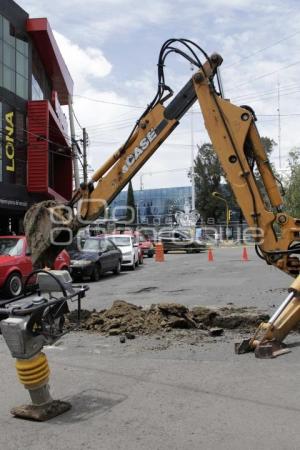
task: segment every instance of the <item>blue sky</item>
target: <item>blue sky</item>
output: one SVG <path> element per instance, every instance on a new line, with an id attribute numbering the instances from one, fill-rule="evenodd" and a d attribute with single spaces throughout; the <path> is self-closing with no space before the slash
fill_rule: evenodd
<path id="1" fill-rule="evenodd" d="M 33 17 L 47 17 L 55 33 L 62 52 L 75 82 L 75 94 L 90 98 L 75 97 L 75 110 L 82 125 L 87 127 L 91 143 L 89 150 L 91 167 L 97 168 L 125 140 L 141 110 L 120 105 L 143 107 L 151 100 L 156 89 L 156 66 L 159 50 L 165 40 L 172 37 L 183 37 L 194 40 L 209 53 L 216 51 L 224 57 L 222 75 L 226 96 L 237 104 L 248 104 L 253 106 L 259 117 L 258 127 L 261 134 L 271 137 L 278 143 L 278 89 L 280 94 L 282 167 L 286 166 L 288 150 L 300 144 L 299 124 L 300 120 L 300 85 L 299 81 L 300 65 L 300 9 L 297 0 L 282 1 L 216 0 L 205 1 L 201 0 L 146 0 L 142 2 L 134 0 L 62 0 L 18 0 L 19 4 Z M 193 115 L 189 114 L 169 139 L 146 164 L 142 170 L 144 188 L 189 184 L 185 171 L 166 172 L 173 169 L 189 167 L 191 162 L 191 123 L 193 119 L 194 141 L 200 145 L 208 139 L 196 104 Z M 176 57 L 171 57 L 166 69 L 167 80 L 174 89 L 180 89 L 191 75 L 189 64 Z M 279 165 L 278 147 L 273 154 L 274 164 Z M 134 183 L 135 187 L 139 187 L 140 175 L 136 175 Z"/>

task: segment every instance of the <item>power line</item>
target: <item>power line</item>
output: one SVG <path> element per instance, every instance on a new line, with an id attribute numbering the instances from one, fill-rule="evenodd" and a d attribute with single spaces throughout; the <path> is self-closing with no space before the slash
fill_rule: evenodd
<path id="1" fill-rule="evenodd" d="M 255 113 L 256 116 L 259 117 L 276 117 L 279 115 L 275 114 L 259 114 Z M 300 116 L 300 113 L 289 113 L 287 114 L 281 114 L 281 117 L 299 116 Z M 202 115 L 203 114 L 199 111 L 195 111 L 194 114 L 198 114 Z"/>
<path id="2" fill-rule="evenodd" d="M 94 128 L 100 131 L 103 131 L 113 129 L 120 129 L 124 128 L 132 123 L 133 121 L 124 119 L 125 120 L 117 120 L 101 124 L 97 124 L 88 126 L 89 129 Z M 236 101 L 250 101 L 258 99 L 262 97 L 270 98 L 277 97 L 277 90 L 267 91 L 259 92 L 256 96 L 254 91 L 252 98 L 250 93 L 245 96 L 234 97 L 233 100 Z M 90 101 L 94 101 L 102 103 L 110 104 L 127 107 L 134 108 L 142 109 L 142 107 L 136 105 L 132 105 L 113 102 L 105 101 L 98 99 L 94 99 L 87 97 L 83 97 Z M 291 84 L 286 86 L 282 88 L 281 91 L 282 95 L 290 95 L 299 92 L 296 85 L 294 90 Z M 251 80 L 252 81 L 266 76 L 277 72 L 293 65 L 300 63 L 300 60 L 287 66 L 282 67 L 279 69 Z M 203 114 L 199 111 L 193 111 L 186 114 Z M 274 95 L 270 94 L 274 93 Z"/>
<path id="3" fill-rule="evenodd" d="M 248 101 L 250 101 L 252 103 L 259 101 L 273 98 L 277 98 L 277 94 L 274 93 L 273 95 L 268 95 L 263 98 L 260 96 L 257 97 L 252 99 L 248 99 Z M 283 97 L 288 96 L 296 94 L 300 92 L 300 89 L 297 89 L 297 90 L 289 92 L 290 93 L 284 93 L 280 95 Z"/>
<path id="4" fill-rule="evenodd" d="M 129 123 L 131 123 L 132 124 L 135 118 L 135 117 L 130 119 L 116 120 L 109 122 L 105 122 L 105 123 L 92 126 L 89 126 L 88 128 L 95 131 L 100 130 L 111 129 L 109 128 L 116 127 L 126 125 Z"/>
<path id="5" fill-rule="evenodd" d="M 64 136 L 67 141 L 71 141 L 71 136 L 69 135 L 61 129 L 58 131 Z M 48 128 L 49 126 L 49 131 L 51 131 L 55 133 L 57 132 L 57 127 L 53 125 L 52 126 L 49 122 Z"/>
<path id="6" fill-rule="evenodd" d="M 291 63 L 285 66 L 283 66 L 276 70 L 260 75 L 260 76 L 249 79 L 246 81 L 236 85 L 235 88 L 246 85 L 253 82 L 254 81 L 264 78 L 275 73 L 277 73 L 282 70 L 285 69 L 292 67 L 300 63 L 300 60 L 297 61 L 292 63 Z"/>
<path id="7" fill-rule="evenodd" d="M 118 115 L 118 119 L 116 119 L 109 121 L 86 126 L 90 129 L 94 129 L 109 127 L 116 125 L 123 124 L 129 122 L 133 123 L 132 122 L 136 117 L 136 115 L 132 115 L 132 117 L 128 116 L 128 113 L 120 115 Z M 124 119 L 123 117 L 124 115 Z"/>
<path id="8" fill-rule="evenodd" d="M 107 101 L 99 99 L 97 99 L 85 96 L 78 95 L 74 95 L 74 97 L 77 97 L 85 99 L 91 101 L 99 103 L 108 104 L 125 107 L 140 109 L 145 109 L 144 107 L 135 105 L 126 104 L 115 102 Z"/>
<path id="9" fill-rule="evenodd" d="M 77 123 L 81 130 L 83 130 L 83 128 L 80 123 L 75 113 L 74 108 L 74 104 L 72 107 L 72 112 L 75 119 Z"/>
<path id="10" fill-rule="evenodd" d="M 299 116 L 300 116 L 300 113 L 292 113 L 288 114 L 281 114 L 281 117 Z M 277 117 L 277 114 L 261 114 L 256 116 L 262 117 L 266 116 L 267 117 Z"/>
<path id="11" fill-rule="evenodd" d="M 95 127 L 94 129 L 89 127 L 88 130 L 89 128 L 90 133 L 95 133 L 93 134 L 100 133 L 104 133 L 108 131 L 122 129 L 129 126 L 133 124 L 134 120 L 130 120 L 123 123 L 115 124 L 113 123 L 104 127 Z"/>
<path id="12" fill-rule="evenodd" d="M 31 132 L 24 128 L 17 128 L 16 132 L 21 131 L 22 131 L 28 134 L 30 134 L 37 137 L 40 140 L 46 141 L 61 148 L 71 148 L 65 145 L 61 144 L 60 144 L 49 139 L 44 137 L 44 136 Z M 58 131 L 68 140 L 72 139 L 69 136 L 61 130 Z M 49 130 L 50 131 L 57 132 L 57 128 L 54 127 L 49 124 L 48 128 Z M 5 132 L 0 130 L 1 133 L 7 135 Z M 22 141 L 27 145 L 29 143 L 24 141 Z M 15 137 L 15 141 L 19 139 Z"/>
<path id="13" fill-rule="evenodd" d="M 120 144 L 120 142 L 116 141 L 103 141 L 99 140 L 93 142 L 94 144 L 103 145 L 114 145 L 119 146 Z M 165 143 L 165 142 L 161 145 L 167 146 L 171 146 L 182 147 L 186 147 L 190 148 L 193 146 L 190 144 L 170 143 Z"/>
<path id="14" fill-rule="evenodd" d="M 70 158 L 72 157 L 72 151 L 70 155 L 56 151 L 52 149 L 48 149 L 49 153 L 57 154 L 57 155 Z M 15 138 L 15 140 L 21 144 L 24 144 L 21 146 L 25 147 L 28 147 L 29 143 L 28 141 L 17 139 L 19 138 Z M 2 130 L 0 130 L 0 132 L 2 135 L 3 136 L 9 136 L 9 134 Z M 0 138 L 2 142 L 5 142 L 3 137 L 1 138 Z M 27 133 L 29 133 L 27 130 L 23 129 L 21 130 L 24 131 Z M 59 145 L 59 144 L 56 144 L 60 147 L 58 148 L 64 148 L 60 146 Z M 35 135 L 39 138 L 41 137 L 39 135 Z M 51 143 L 53 142 L 51 141 L 47 141 Z M 46 139 L 40 139 L 43 140 L 48 140 Z M 67 148 L 69 147 L 64 147 Z M 33 134 L 32 132 L 31 134 Z"/>
<path id="15" fill-rule="evenodd" d="M 233 63 L 228 66 L 225 66 L 223 70 L 227 70 L 232 67 L 237 65 L 241 62 L 250 58 L 260 53 L 277 45 L 299 34 L 300 34 L 300 31 L 298 31 L 281 39 L 275 42 L 256 51 L 247 55 L 247 56 L 240 58 L 237 62 Z"/>
<path id="16" fill-rule="evenodd" d="M 277 97 L 277 90 L 275 93 L 275 90 L 273 94 L 269 93 L 270 94 L 259 94 L 256 96 L 245 98 L 241 97 L 234 99 L 233 100 L 235 104 L 238 103 L 243 103 L 248 102 L 246 103 L 262 100 L 262 101 L 276 97 Z M 284 96 L 288 96 L 296 94 L 299 92 L 300 92 L 300 87 L 296 89 L 288 91 L 281 91 L 281 95 Z"/>
<path id="17" fill-rule="evenodd" d="M 25 129 L 21 129 L 26 133 L 35 136 L 38 140 L 45 141 L 62 149 L 66 149 L 71 150 L 71 147 L 62 145 L 49 139 L 45 138 L 45 137 L 35 133 L 29 131 Z"/>
<path id="18" fill-rule="evenodd" d="M 250 99 L 254 97 L 255 98 L 259 96 L 263 96 L 268 95 L 273 93 L 277 93 L 277 89 L 271 89 L 273 90 L 265 91 L 254 91 L 235 97 L 232 98 L 233 101 L 238 101 L 241 99 L 243 101 L 250 98 Z M 284 86 L 285 87 L 280 88 L 280 92 L 282 93 L 288 91 L 294 90 L 300 88 L 300 85 L 296 83 L 292 83 L 292 84 Z"/>

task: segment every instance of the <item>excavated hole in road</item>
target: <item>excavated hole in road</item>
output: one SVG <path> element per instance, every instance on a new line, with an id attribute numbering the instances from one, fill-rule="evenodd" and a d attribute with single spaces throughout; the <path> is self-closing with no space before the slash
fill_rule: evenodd
<path id="1" fill-rule="evenodd" d="M 120 300 L 114 302 L 110 308 L 99 311 L 82 310 L 81 322 L 76 329 L 80 331 L 86 330 L 106 335 L 121 335 L 125 334 L 138 335 L 153 335 L 162 332 L 166 332 L 174 330 L 202 330 L 209 333 L 214 330 L 216 336 L 222 334 L 222 329 L 237 330 L 240 332 L 247 332 L 252 330 L 260 323 L 269 319 L 269 316 L 253 307 L 238 307 L 230 306 L 219 308 L 210 308 L 198 306 L 191 308 L 185 306 L 177 303 L 164 303 L 154 304 L 149 307 L 145 308 Z M 67 327 L 72 327 L 77 321 L 77 311 L 70 312 L 66 319 L 66 323 Z"/>

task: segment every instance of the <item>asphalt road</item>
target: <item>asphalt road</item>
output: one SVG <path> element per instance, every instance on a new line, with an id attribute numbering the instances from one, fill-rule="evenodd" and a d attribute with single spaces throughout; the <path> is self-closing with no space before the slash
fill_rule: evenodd
<path id="1" fill-rule="evenodd" d="M 27 393 L 17 381 L 13 361 L 4 343 L 0 340 L 0 376 L 1 384 L 0 421 L 1 426 L 0 447 L 7 450 L 24 448 L 32 450 L 82 449 L 125 450 L 197 450 L 251 450 L 255 449 L 298 450 L 300 446 L 299 428 L 300 410 L 300 334 L 292 334 L 287 341 L 292 345 L 292 353 L 273 360 L 256 360 L 252 354 L 238 356 L 233 353 L 233 342 L 241 337 L 228 332 L 223 337 L 193 344 L 188 341 L 166 337 L 138 338 L 120 345 L 118 337 L 105 337 L 93 334 L 77 333 L 69 334 L 54 346 L 46 349 L 52 371 L 51 388 L 54 397 L 71 401 L 73 407 L 71 411 L 46 423 L 33 423 L 12 418 L 9 414 L 10 407 L 28 401 Z M 219 305 L 233 302 L 237 305 L 255 305 L 274 310 L 272 304 L 280 302 L 290 281 L 285 275 L 266 266 L 250 253 L 251 261 L 241 263 L 241 249 L 220 249 L 215 252 L 215 261 L 208 266 L 205 255 L 167 255 L 166 263 L 156 263 L 152 260 L 145 261 L 145 266 L 135 273 L 126 272 L 118 277 L 106 276 L 98 283 L 91 283 L 87 301 L 89 307 L 103 308 L 117 298 L 145 305 L 160 301 L 176 301 L 190 305 L 198 304 Z"/>
<path id="2" fill-rule="evenodd" d="M 101 281 L 94 283 L 89 283 L 90 289 L 86 303 L 88 309 L 94 308 L 99 309 L 109 306 L 115 300 L 123 300 L 144 306 L 159 302 L 178 302 L 189 306 L 198 305 L 225 305 L 229 303 L 244 306 L 257 306 L 265 309 L 272 308 L 274 304 L 280 304 L 292 279 L 272 266 L 268 266 L 256 256 L 255 252 L 252 248 L 248 248 L 249 262 L 242 262 L 242 247 L 238 248 L 219 248 L 213 251 L 214 255 L 214 262 L 207 262 L 207 253 L 195 254 L 173 253 L 165 255 L 165 262 L 159 263 L 152 259 L 144 258 L 144 265 L 133 272 L 129 270 L 124 271 L 118 276 L 108 274 L 104 275 Z"/>

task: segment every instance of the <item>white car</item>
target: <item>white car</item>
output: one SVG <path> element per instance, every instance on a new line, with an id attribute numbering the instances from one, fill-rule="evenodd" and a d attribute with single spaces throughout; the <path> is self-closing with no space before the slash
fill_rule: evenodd
<path id="1" fill-rule="evenodd" d="M 122 234 L 117 234 L 113 235 L 107 235 L 108 238 L 119 248 L 122 253 L 122 267 L 129 267 L 133 270 L 140 265 L 139 251 L 139 247 L 137 242 L 134 236 Z"/>

